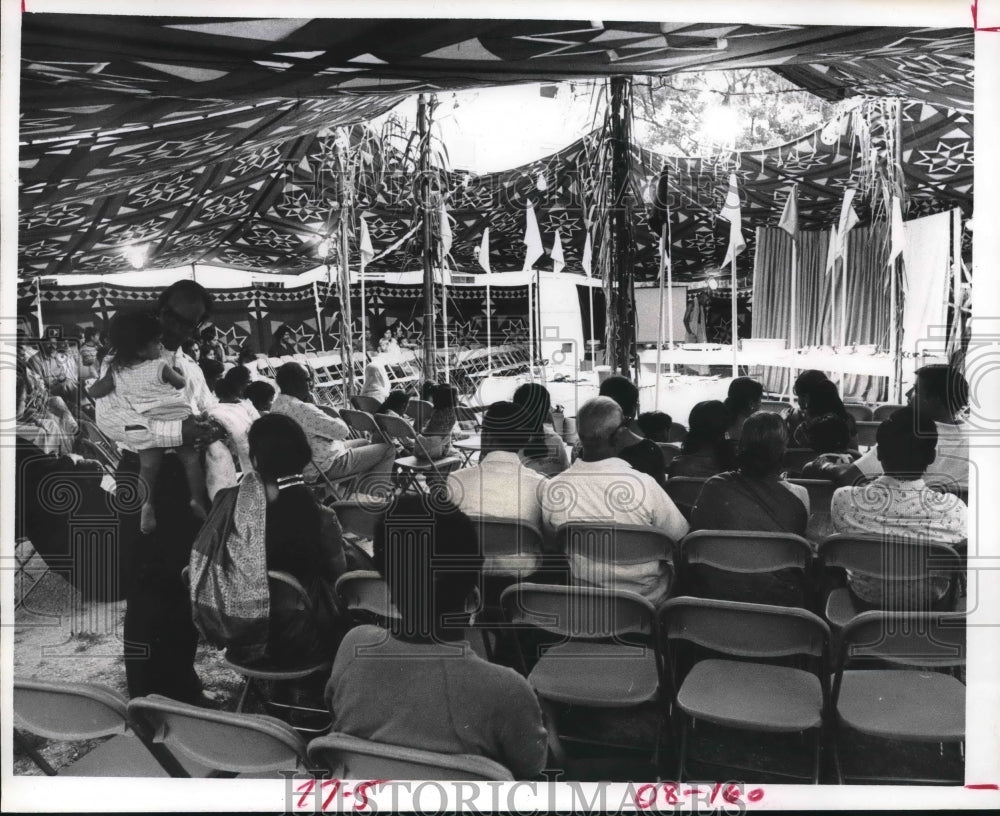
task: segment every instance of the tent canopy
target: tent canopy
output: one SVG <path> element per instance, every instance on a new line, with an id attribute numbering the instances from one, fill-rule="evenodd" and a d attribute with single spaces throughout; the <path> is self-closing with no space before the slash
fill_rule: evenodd
<path id="1" fill-rule="evenodd" d="M 28 13 L 23 17 L 22 44 L 19 267 L 20 276 L 126 271 L 133 267 L 121 249 L 140 244 L 148 248 L 147 267 L 162 268 L 198 263 L 293 274 L 312 269 L 334 203 L 328 173 L 335 142 L 328 129 L 371 120 L 414 92 L 576 77 L 771 66 L 794 81 L 830 97 L 863 91 L 909 97 L 902 116 L 910 216 L 956 205 L 971 210 L 972 32 L 939 29 L 689 24 L 635 22 L 428 20 L 258 19 L 125 17 Z M 772 150 L 699 159 L 664 157 L 636 149 L 636 190 L 643 189 L 666 161 L 679 206 L 674 208 L 674 269 L 679 281 L 719 261 L 725 252 L 726 226 L 717 220 L 729 172 L 738 172 L 744 196 L 744 229 L 775 221 L 791 181 L 799 181 L 804 226 L 827 225 L 862 161 L 850 132 L 837 132 L 830 144 L 818 132 Z M 493 269 L 521 268 L 524 204 L 535 202 L 546 247 L 559 227 L 569 270 L 577 269 L 584 242 L 583 167 L 591 145 L 586 139 L 525 167 L 472 180 L 452 172 L 450 213 L 457 219 L 452 255 L 458 268 L 476 271 L 475 250 L 487 225 L 490 230 Z M 359 191 L 359 211 L 367 216 L 377 254 L 406 236 L 415 210 L 410 183 L 392 178 Z M 399 270 L 417 263 L 416 243 L 405 240 L 372 267 Z M 655 246 L 643 224 L 639 225 L 638 279 L 656 276 Z M 536 188 L 539 174 L 547 179 L 547 191 Z"/>

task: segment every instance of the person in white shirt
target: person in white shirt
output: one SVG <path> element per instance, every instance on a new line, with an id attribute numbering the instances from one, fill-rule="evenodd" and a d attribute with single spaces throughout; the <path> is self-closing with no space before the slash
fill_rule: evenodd
<path id="1" fill-rule="evenodd" d="M 935 461 L 936 435 L 934 422 L 926 422 L 918 426 L 913 408 L 907 407 L 896 412 L 877 429 L 877 452 L 884 473 L 872 482 L 856 487 L 842 487 L 834 492 L 831 502 L 831 520 L 837 533 L 871 535 L 914 540 L 929 540 L 952 544 L 964 541 L 967 535 L 967 505 L 957 496 L 932 490 L 922 477 Z M 848 583 L 853 593 L 865 604 L 876 606 L 884 601 L 881 580 L 848 574 Z M 932 603 L 940 600 L 948 589 L 949 581 L 946 575 L 932 576 L 929 587 L 922 588 Z"/>
<path id="2" fill-rule="evenodd" d="M 276 373 L 276 381 L 281 392 L 273 401 L 271 412 L 285 414 L 298 422 L 305 432 L 312 451 L 312 461 L 303 472 L 308 481 L 320 479 L 323 472 L 332 482 L 350 476 L 363 477 L 363 483 L 357 486 L 358 492 L 378 491 L 391 482 L 391 472 L 396 454 L 394 446 L 387 443 L 370 443 L 364 440 L 349 440 L 350 429 L 333 408 L 322 409 L 314 404 L 309 387 L 309 374 L 300 363 L 290 362 L 279 367 Z"/>
<path id="3" fill-rule="evenodd" d="M 484 415 L 480 459 L 478 465 L 451 472 L 446 480 L 449 499 L 468 516 L 483 516 L 524 522 L 542 530 L 541 489 L 547 478 L 524 465 L 518 454 L 530 434 L 521 421 L 524 411 L 511 402 L 501 401 L 492 404 Z M 541 553 L 526 552 L 517 556 L 487 556 L 484 563 L 484 573 L 527 576 L 539 567 Z"/>
<path id="4" fill-rule="evenodd" d="M 946 365 L 936 364 L 918 368 L 914 385 L 907 394 L 908 404 L 913 407 L 918 423 L 933 422 L 937 433 L 936 457 L 924 476 L 927 484 L 957 491 L 968 491 L 969 460 L 968 455 L 968 425 L 962 421 L 961 416 L 968 403 L 969 386 L 959 369 Z M 882 475 L 884 471 L 876 445 L 852 464 L 840 464 L 835 456 L 821 456 L 802 471 L 806 477 L 825 478 L 842 485 L 852 485 L 863 479 L 869 479 Z"/>
<path id="5" fill-rule="evenodd" d="M 626 524 L 654 526 L 676 542 L 688 532 L 688 522 L 653 477 L 635 470 L 616 455 L 622 438 L 629 430 L 621 409 L 610 397 L 597 397 L 580 406 L 577 416 L 577 426 L 582 445 L 582 454 L 566 471 L 550 479 L 541 489 L 543 523 L 554 532 L 563 525 L 572 522 L 589 522 L 602 525 Z M 607 588 L 638 592 L 656 604 L 666 596 L 668 588 L 658 562 L 648 564 L 615 565 L 608 575 Z M 586 576 L 594 574 L 594 567 L 583 557 L 574 554 L 570 559 L 570 570 L 573 581 L 586 583 Z"/>

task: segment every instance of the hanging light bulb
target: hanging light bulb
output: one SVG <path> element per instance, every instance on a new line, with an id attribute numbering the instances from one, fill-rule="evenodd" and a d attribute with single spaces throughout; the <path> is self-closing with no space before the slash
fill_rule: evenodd
<path id="1" fill-rule="evenodd" d="M 709 289 L 714 291 L 718 289 L 719 285 L 718 281 L 714 278 L 710 278 L 707 283 Z"/>
<path id="2" fill-rule="evenodd" d="M 330 254 L 332 246 L 329 238 L 322 239 L 317 246 L 317 255 L 323 259 L 327 258 Z"/>
<path id="3" fill-rule="evenodd" d="M 133 268 L 139 270 L 144 267 L 148 254 L 149 249 L 148 245 L 141 244 L 125 246 L 121 251 Z"/>

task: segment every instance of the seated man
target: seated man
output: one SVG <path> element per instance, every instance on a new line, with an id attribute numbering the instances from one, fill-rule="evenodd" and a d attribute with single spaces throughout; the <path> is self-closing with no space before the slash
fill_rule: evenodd
<path id="1" fill-rule="evenodd" d="M 486 757 L 506 766 L 517 780 L 537 777 L 547 762 L 547 738 L 538 701 L 528 681 L 512 669 L 487 662 L 476 655 L 462 638 L 469 614 L 475 608 L 482 560 L 472 522 L 448 502 L 427 502 L 418 497 L 402 496 L 395 501 L 375 529 L 375 560 L 401 617 L 393 622 L 390 632 L 372 625 L 357 626 L 344 636 L 324 695 L 333 717 L 333 730 L 364 739 L 447 754 L 468 754 Z"/>
<path id="2" fill-rule="evenodd" d="M 526 443 L 529 433 L 523 422 L 524 412 L 511 402 L 496 402 L 485 412 L 482 428 L 482 444 L 479 464 L 450 473 L 447 482 L 449 496 L 459 509 L 468 514 L 523 521 L 541 529 L 543 516 L 538 490 L 546 481 L 545 477 L 522 464 L 518 453 Z M 487 558 L 484 569 L 487 574 L 526 575 L 537 568 L 539 561 L 538 554 L 527 553 L 522 556 Z"/>
<path id="3" fill-rule="evenodd" d="M 935 425 L 937 436 L 936 457 L 924 476 L 926 484 L 968 491 L 968 426 L 961 420 L 961 415 L 968 403 L 968 383 L 960 371 L 947 365 L 928 365 L 917 370 L 915 384 L 907 394 L 908 403 L 913 408 L 917 420 L 922 424 L 930 422 Z M 852 464 L 840 463 L 838 454 L 822 456 L 804 468 L 804 475 L 809 478 L 825 478 L 843 485 L 853 485 L 860 479 L 880 476 L 884 472 L 876 445 Z"/>
<path id="4" fill-rule="evenodd" d="M 876 452 L 884 473 L 872 482 L 858 487 L 842 487 L 834 492 L 831 503 L 831 518 L 836 533 L 873 535 L 956 544 L 967 537 L 967 506 L 958 496 L 931 490 L 922 477 L 935 461 L 937 440 L 935 422 L 919 423 L 913 407 L 906 407 L 897 411 L 878 427 Z M 848 574 L 848 584 L 856 598 L 866 605 L 877 606 L 883 601 L 882 582 L 878 579 Z M 949 587 L 949 577 L 942 575 L 931 578 L 930 602 L 940 601 Z"/>
<path id="5" fill-rule="evenodd" d="M 618 524 L 645 525 L 657 528 L 676 541 L 688 533 L 689 525 L 681 513 L 652 476 L 636 470 L 617 455 L 623 437 L 630 435 L 622 410 L 616 401 L 608 397 L 597 397 L 584 404 L 578 411 L 577 420 L 582 449 L 580 457 L 566 470 L 543 485 L 541 494 L 543 521 L 552 531 L 569 522 L 588 522 L 605 525 Z M 667 585 L 657 563 L 631 565 L 615 565 L 606 584 L 607 588 L 638 592 L 655 603 L 666 596 Z M 586 559 L 574 555 L 570 560 L 570 571 L 575 582 L 587 583 L 587 576 L 593 574 L 595 566 Z"/>
<path id="6" fill-rule="evenodd" d="M 305 430 L 312 452 L 312 462 L 302 471 L 307 480 L 314 481 L 320 478 L 320 471 L 332 482 L 349 476 L 364 476 L 358 487 L 360 493 L 388 483 L 396 453 L 392 445 L 385 443 L 369 443 L 363 440 L 350 440 L 348 427 L 332 408 L 322 409 L 314 404 L 309 385 L 309 374 L 301 364 L 290 361 L 277 369 L 276 378 L 281 393 L 274 398 L 270 413 L 285 414 L 295 420 Z"/>

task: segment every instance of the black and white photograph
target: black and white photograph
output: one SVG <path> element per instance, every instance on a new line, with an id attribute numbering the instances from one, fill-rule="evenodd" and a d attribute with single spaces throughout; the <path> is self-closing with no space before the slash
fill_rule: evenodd
<path id="1" fill-rule="evenodd" d="M 996 494 L 1000 470 L 1000 135 L 1000 2 L 687 3 L 385 4 L 3 0 L 2 235 L 0 282 L 3 810 L 492 811 L 744 811 L 793 808 L 1000 807 Z"/>

